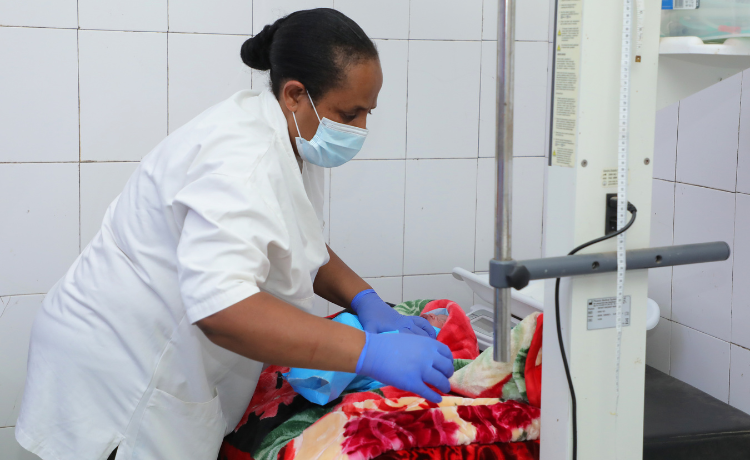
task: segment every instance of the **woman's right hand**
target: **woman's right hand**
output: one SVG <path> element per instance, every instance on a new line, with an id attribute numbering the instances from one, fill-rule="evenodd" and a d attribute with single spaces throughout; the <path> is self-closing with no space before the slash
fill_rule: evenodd
<path id="1" fill-rule="evenodd" d="M 370 377 L 385 384 L 415 393 L 434 403 L 442 402 L 442 397 L 425 384 L 429 384 L 447 394 L 450 390 L 449 379 L 454 373 L 452 353 L 447 346 L 431 338 L 410 334 L 395 333 L 379 334 L 366 333 L 366 341 L 357 364 L 356 373 Z"/>

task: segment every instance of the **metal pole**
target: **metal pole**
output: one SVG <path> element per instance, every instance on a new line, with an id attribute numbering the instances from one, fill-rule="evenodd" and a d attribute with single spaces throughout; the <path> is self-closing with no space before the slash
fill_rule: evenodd
<path id="1" fill-rule="evenodd" d="M 497 122 L 496 133 L 496 156 L 497 178 L 495 245 L 495 259 L 502 261 L 511 260 L 511 199 L 513 140 L 513 92 L 515 0 L 499 0 L 498 11 L 496 118 Z M 506 289 L 495 289 L 494 322 L 494 360 L 506 362 L 510 361 L 510 290 Z"/>

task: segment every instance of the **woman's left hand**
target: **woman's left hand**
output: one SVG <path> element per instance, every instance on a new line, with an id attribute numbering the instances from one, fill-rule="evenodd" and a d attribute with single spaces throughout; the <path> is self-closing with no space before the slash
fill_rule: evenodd
<path id="1" fill-rule="evenodd" d="M 405 316 L 397 312 L 380 298 L 374 290 L 370 289 L 358 293 L 352 301 L 351 306 L 356 312 L 365 331 L 371 333 L 380 333 L 384 332 L 397 331 L 401 333 L 410 333 L 429 337 L 434 339 L 436 336 L 435 330 L 432 326 L 426 319 L 416 316 Z"/>

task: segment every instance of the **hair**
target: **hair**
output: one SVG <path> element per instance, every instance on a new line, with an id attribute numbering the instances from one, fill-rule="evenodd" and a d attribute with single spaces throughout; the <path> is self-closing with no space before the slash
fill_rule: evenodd
<path id="1" fill-rule="evenodd" d="M 271 88 L 275 96 L 279 98 L 283 83 L 291 79 L 300 81 L 313 99 L 323 96 L 327 91 L 339 87 L 344 81 L 347 68 L 351 65 L 364 60 L 378 58 L 377 48 L 373 42 L 355 22 L 337 10 L 326 8 L 320 8 L 294 12 L 264 27 L 260 33 L 244 42 L 240 54 L 243 62 L 251 68 L 263 71 L 270 70 L 270 78 Z"/>

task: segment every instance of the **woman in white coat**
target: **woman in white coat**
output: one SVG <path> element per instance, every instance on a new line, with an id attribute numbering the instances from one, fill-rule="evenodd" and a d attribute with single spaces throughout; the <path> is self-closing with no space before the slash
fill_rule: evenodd
<path id="1" fill-rule="evenodd" d="M 323 242 L 323 168 L 339 166 L 352 158 L 365 142 L 367 114 L 375 107 L 383 78 L 376 48 L 358 25 L 331 8 L 296 12 L 268 26 L 244 44 L 240 53 L 247 66 L 270 71 L 271 92 L 242 91 L 209 109 L 170 135 L 145 157 L 118 197 L 108 208 L 100 231 L 46 298 L 33 327 L 26 387 L 15 435 L 22 446 L 46 460 L 154 459 L 163 460 L 215 460 L 223 436 L 234 428 L 250 401 L 263 363 L 360 373 L 439 402 L 440 397 L 427 383 L 447 393 L 453 368 L 449 349 L 434 339 L 434 330 L 424 319 L 398 315 Z M 309 314 L 314 294 L 357 312 L 365 332 Z M 376 334 L 397 329 L 401 334 Z"/>

